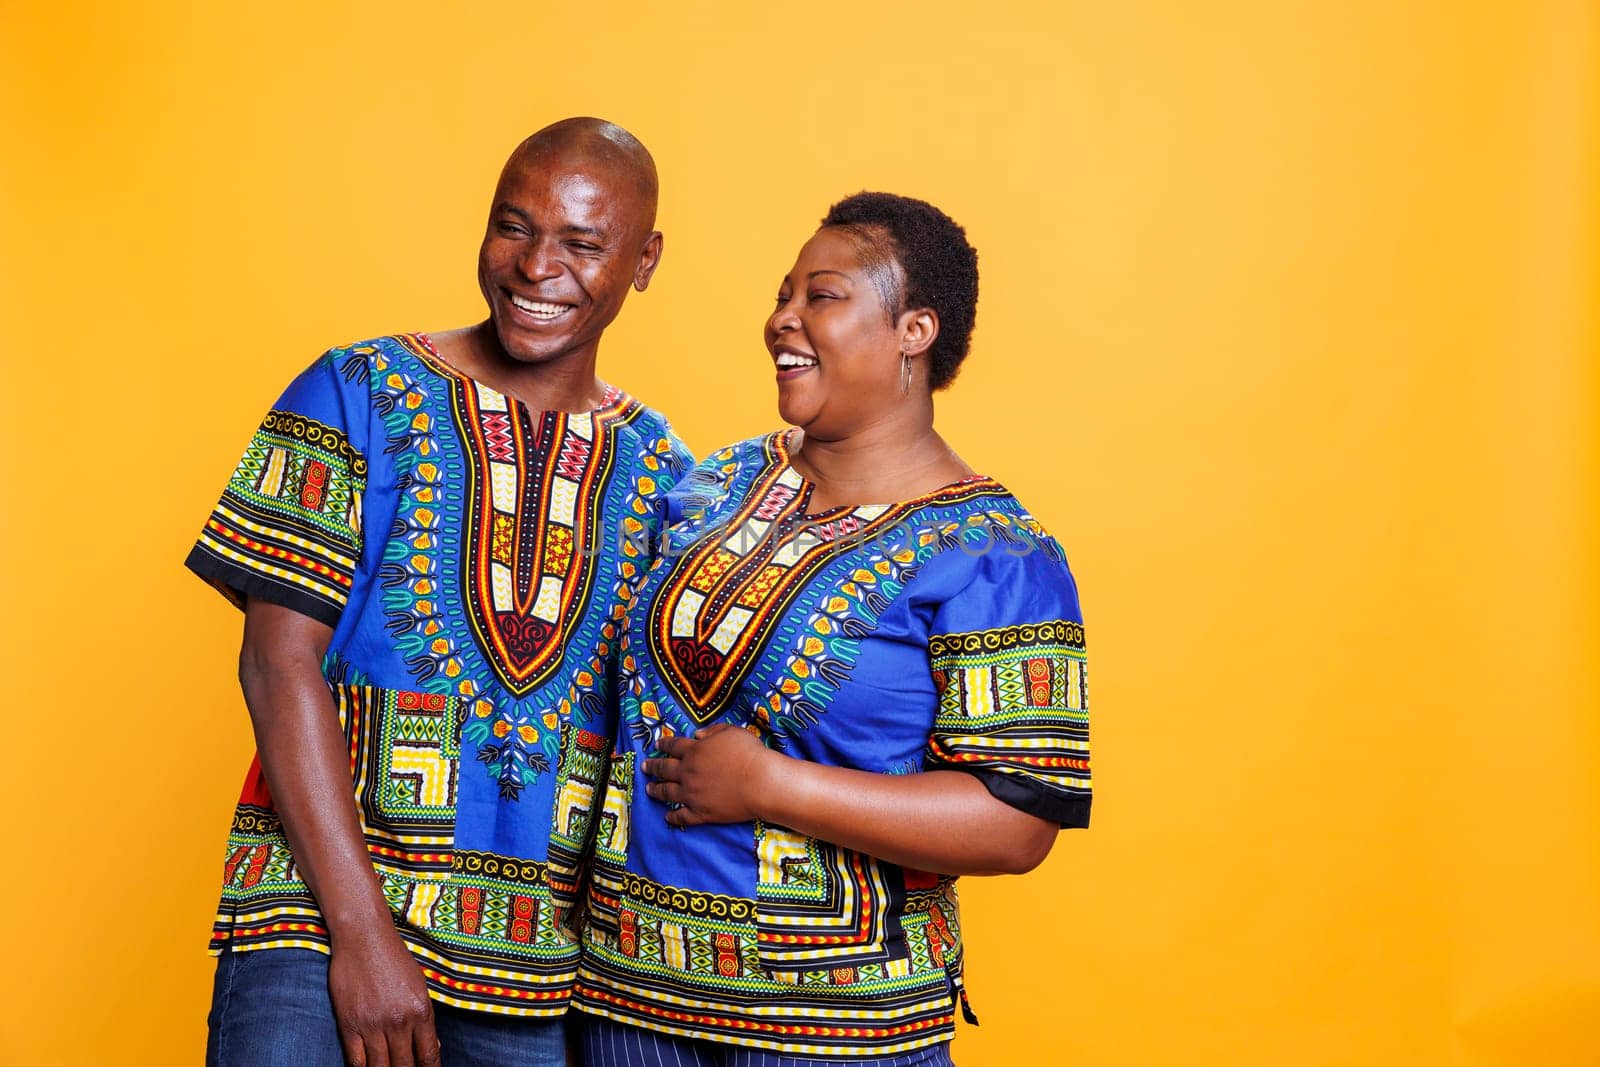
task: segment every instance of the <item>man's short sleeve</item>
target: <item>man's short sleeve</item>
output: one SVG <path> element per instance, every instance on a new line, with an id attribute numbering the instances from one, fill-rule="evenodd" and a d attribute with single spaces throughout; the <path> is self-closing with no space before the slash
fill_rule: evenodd
<path id="1" fill-rule="evenodd" d="M 939 696 L 939 707 L 924 759 L 930 768 L 957 769 L 975 774 L 995 797 L 1016 808 L 1069 827 L 1087 827 L 1091 801 L 1088 737 L 1088 706 L 1084 632 L 1075 584 L 1059 549 L 1047 538 L 993 544 L 980 558 L 970 558 L 974 578 L 936 609 L 929 637 L 930 667 Z"/>
<path id="2" fill-rule="evenodd" d="M 335 627 L 348 598 L 361 551 L 362 509 L 368 463 L 361 450 L 366 430 L 364 417 L 351 424 L 352 395 L 330 352 L 297 377 L 261 422 L 185 563 L 239 608 L 252 597 L 288 607 Z"/>

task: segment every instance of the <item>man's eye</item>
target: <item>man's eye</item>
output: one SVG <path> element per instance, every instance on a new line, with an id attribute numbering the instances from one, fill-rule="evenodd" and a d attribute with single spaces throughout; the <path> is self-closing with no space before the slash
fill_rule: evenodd
<path id="1" fill-rule="evenodd" d="M 498 224 L 498 230 L 502 235 L 511 236 L 518 236 L 526 234 L 527 231 L 519 225 L 509 222 L 502 222 Z"/>
<path id="2" fill-rule="evenodd" d="M 584 242 L 569 242 L 569 247 L 576 251 L 583 253 L 590 253 L 599 252 L 601 249 L 596 245 Z"/>

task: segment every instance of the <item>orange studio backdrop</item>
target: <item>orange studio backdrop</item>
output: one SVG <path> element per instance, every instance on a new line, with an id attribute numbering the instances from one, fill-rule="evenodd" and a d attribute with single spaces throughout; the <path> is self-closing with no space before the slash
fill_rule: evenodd
<path id="1" fill-rule="evenodd" d="M 669 414 L 697 452 L 774 427 L 777 415 L 759 331 L 779 278 L 831 200 L 864 187 L 928 197 L 964 223 L 982 255 L 983 291 L 973 358 L 940 406 L 940 427 L 973 465 L 1006 481 L 1064 543 L 1081 582 L 1090 646 L 1097 799 L 1093 830 L 1065 834 L 1043 868 L 1024 878 L 969 880 L 970 980 L 981 1028 L 963 1027 L 954 1049 L 960 1065 L 1575 1065 L 1600 1063 L 1600 511 L 1598 12 L 1592 2 L 1311 2 L 751 5 L 739 3 L 138 5 L 10 1 L 0 6 L 1 532 L 9 769 L 0 779 L 10 832 L 0 1061 L 17 1064 L 198 1062 L 212 965 L 204 953 L 229 813 L 252 746 L 232 672 L 240 619 L 179 564 L 258 418 L 293 374 L 327 346 L 387 331 L 450 328 L 480 315 L 474 256 L 496 168 L 519 137 L 558 116 L 597 113 L 637 131 L 661 165 L 666 256 L 649 292 L 632 297 L 601 351 L 605 375 Z"/>

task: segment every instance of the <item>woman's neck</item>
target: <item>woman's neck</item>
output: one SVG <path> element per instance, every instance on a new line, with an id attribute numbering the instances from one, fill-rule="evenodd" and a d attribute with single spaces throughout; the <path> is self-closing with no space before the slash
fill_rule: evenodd
<path id="1" fill-rule="evenodd" d="M 933 427 L 931 403 L 922 418 L 884 420 L 836 439 L 825 439 L 796 430 L 790 441 L 790 462 L 814 485 L 810 506 L 816 510 L 837 506 L 895 502 L 918 496 L 973 475 L 973 471 L 955 454 Z"/>

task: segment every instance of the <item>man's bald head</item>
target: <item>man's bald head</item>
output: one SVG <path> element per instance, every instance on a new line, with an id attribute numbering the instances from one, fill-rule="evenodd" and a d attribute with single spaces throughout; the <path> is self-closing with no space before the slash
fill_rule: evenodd
<path id="1" fill-rule="evenodd" d="M 550 124 L 525 139 L 512 153 L 506 164 L 506 170 L 535 162 L 546 163 L 555 161 L 605 169 L 637 192 L 640 201 L 634 207 L 643 217 L 645 231 L 653 230 L 658 198 L 658 179 L 653 157 L 638 138 L 622 127 L 608 121 L 591 117 L 573 117 Z"/>
<path id="2" fill-rule="evenodd" d="M 553 123 L 518 145 L 500 174 L 479 255 L 479 283 L 490 309 L 490 325 L 503 358 L 527 366 L 571 359 L 593 364 L 601 334 L 620 310 L 629 289 L 645 290 L 660 260 L 664 237 L 654 229 L 658 180 L 651 155 L 635 137 L 615 124 L 592 118 L 575 118 Z"/>

